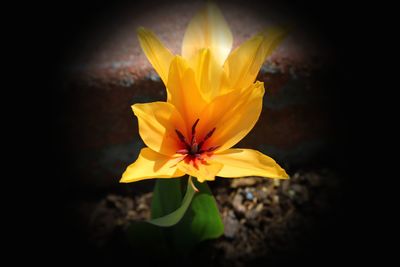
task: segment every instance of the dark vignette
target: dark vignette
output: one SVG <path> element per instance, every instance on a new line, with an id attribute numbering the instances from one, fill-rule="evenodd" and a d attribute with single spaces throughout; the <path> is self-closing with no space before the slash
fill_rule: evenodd
<path id="1" fill-rule="evenodd" d="M 354 230 L 358 224 L 354 211 L 353 197 L 351 193 L 356 178 L 351 171 L 349 164 L 352 154 L 347 148 L 351 146 L 354 118 L 348 112 L 351 106 L 350 100 L 354 94 L 349 81 L 354 78 L 350 72 L 352 62 L 349 51 L 357 44 L 342 41 L 350 36 L 348 31 L 350 15 L 345 3 L 329 2 L 320 3 L 304 2 L 295 4 L 283 1 L 276 3 L 245 1 L 245 5 L 251 5 L 260 9 L 273 7 L 279 12 L 287 14 L 306 27 L 328 46 L 334 58 L 331 65 L 325 67 L 322 82 L 326 87 L 331 100 L 328 107 L 332 124 L 335 130 L 335 138 L 328 157 L 321 157 L 321 161 L 313 164 L 334 167 L 341 175 L 342 189 L 341 201 L 331 210 L 330 214 L 298 248 L 285 255 L 277 255 L 271 263 L 306 262 L 312 265 L 318 265 L 324 261 L 340 263 L 353 254 L 351 249 L 355 241 Z M 51 187 L 52 203 L 48 204 L 48 215 L 53 219 L 48 221 L 44 228 L 52 234 L 53 245 L 50 251 L 62 261 L 95 263 L 105 260 L 95 249 L 88 244 L 72 209 L 68 200 L 82 194 L 76 184 L 80 178 L 74 165 L 80 152 L 71 149 L 69 137 L 64 127 L 72 109 L 83 99 L 66 99 L 60 87 L 65 79 L 65 68 L 76 58 L 83 40 L 99 25 L 105 25 L 115 19 L 128 4 L 123 2 L 114 3 L 90 2 L 82 3 L 64 2 L 57 5 L 46 20 L 49 31 L 46 56 L 49 60 L 49 66 L 53 66 L 49 71 L 49 93 L 51 97 L 51 113 L 47 115 L 51 124 L 50 139 L 52 156 L 49 160 L 54 168 L 50 178 L 52 182 Z M 137 3 L 137 10 L 148 7 L 149 3 Z M 118 263 L 118 257 L 105 259 L 109 263 Z M 113 255 L 118 256 L 119 253 L 130 253 L 126 251 L 119 251 L 116 247 Z M 261 266 L 271 264 L 260 262 Z"/>

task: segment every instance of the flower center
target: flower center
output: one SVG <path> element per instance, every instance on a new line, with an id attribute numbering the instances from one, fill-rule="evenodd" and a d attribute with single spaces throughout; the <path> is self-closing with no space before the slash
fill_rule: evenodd
<path id="1" fill-rule="evenodd" d="M 212 146 L 206 149 L 203 148 L 204 143 L 211 137 L 216 129 L 215 127 L 206 134 L 202 141 L 198 142 L 197 143 L 196 134 L 196 128 L 199 121 L 199 119 L 198 118 L 192 126 L 190 143 L 185 137 L 179 130 L 175 129 L 175 131 L 179 139 L 184 146 L 185 148 L 176 151 L 176 153 L 184 155 L 186 155 L 185 160 L 192 161 L 195 163 L 196 159 L 197 159 L 204 163 L 205 160 L 202 156 L 203 153 L 210 153 L 218 148 L 220 146 Z"/>

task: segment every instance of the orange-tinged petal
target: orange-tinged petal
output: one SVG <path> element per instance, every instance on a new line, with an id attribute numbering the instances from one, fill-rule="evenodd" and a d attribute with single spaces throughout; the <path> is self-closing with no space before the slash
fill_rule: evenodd
<path id="1" fill-rule="evenodd" d="M 195 74 L 183 57 L 176 56 L 173 60 L 170 67 L 167 89 L 168 95 L 168 102 L 175 106 L 180 113 L 187 124 L 186 131 L 190 128 L 199 116 L 200 112 L 204 109 L 207 104 L 201 95 L 195 80 Z M 185 129 L 181 129 L 182 132 Z"/>
<path id="2" fill-rule="evenodd" d="M 237 177 L 250 176 L 259 176 L 271 178 L 279 178 L 284 179 L 289 177 L 285 170 L 278 165 L 273 159 L 265 155 L 258 151 L 250 149 L 230 149 L 213 155 L 212 158 L 213 161 L 223 164 L 222 168 L 217 175 L 221 177 L 233 178 Z"/>
<path id="3" fill-rule="evenodd" d="M 205 147 L 216 146 L 220 147 L 215 151 L 223 151 L 232 147 L 248 134 L 257 121 L 261 112 L 264 92 L 264 87 L 262 82 L 257 82 L 245 90 L 236 90 L 224 95 L 216 97 L 214 101 L 202 112 L 198 126 L 200 136 L 204 136 L 209 131 L 215 127 L 216 129 L 212 136 L 207 142 Z"/>
<path id="4" fill-rule="evenodd" d="M 153 103 L 137 104 L 133 105 L 132 108 L 138 119 L 139 129 L 139 134 L 146 145 L 154 151 L 169 156 L 174 155 L 179 147 L 178 139 L 176 136 L 175 129 L 179 129 L 185 127 L 185 125 L 182 118 L 174 106 L 165 102 L 151 102 Z"/>
<path id="5" fill-rule="evenodd" d="M 194 70 L 196 82 L 199 89 L 203 97 L 207 102 L 211 102 L 219 93 L 219 89 L 223 72 L 222 66 L 218 64 L 211 50 L 207 48 L 198 51 L 189 61 L 190 67 Z"/>
<path id="6" fill-rule="evenodd" d="M 198 181 L 201 182 L 214 180 L 216 175 L 221 169 L 223 167 L 221 163 L 215 162 L 208 162 L 204 164 L 199 162 L 196 167 L 194 166 L 192 161 L 188 162 L 187 163 L 184 159 L 183 161 L 179 162 L 177 166 L 181 171 L 187 174 L 197 178 Z"/>
<path id="7" fill-rule="evenodd" d="M 140 44 L 146 56 L 165 84 L 167 84 L 168 73 L 170 64 L 174 56 L 161 42 L 155 35 L 155 34 L 148 30 L 140 26 L 137 31 L 138 36 Z"/>
<path id="8" fill-rule="evenodd" d="M 125 172 L 124 172 L 120 181 L 122 183 L 126 183 L 133 182 L 141 180 L 157 178 L 166 178 L 179 177 L 185 174 L 177 168 L 177 162 L 181 159 L 169 157 L 155 152 L 148 148 L 143 148 L 140 153 L 136 161 L 132 164 L 128 166 Z"/>
<path id="9" fill-rule="evenodd" d="M 224 70 L 227 76 L 222 87 L 226 90 L 240 89 L 245 88 L 254 82 L 261 67 L 267 56 L 269 56 L 284 37 L 286 32 L 278 28 L 272 28 L 258 34 L 246 41 L 232 52 L 229 56 L 224 65 Z"/>
<path id="10" fill-rule="evenodd" d="M 215 4 L 208 2 L 205 7 L 196 14 L 190 22 L 185 33 L 182 46 L 182 56 L 189 59 L 197 53 L 200 49 L 209 48 L 215 56 L 219 65 L 222 66 L 228 55 L 232 47 L 233 37 L 228 25 L 219 9 Z"/>

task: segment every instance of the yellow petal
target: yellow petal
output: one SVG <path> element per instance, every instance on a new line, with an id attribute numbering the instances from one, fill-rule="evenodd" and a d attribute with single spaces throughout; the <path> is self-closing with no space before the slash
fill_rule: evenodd
<path id="1" fill-rule="evenodd" d="M 126 183 L 133 182 L 146 179 L 159 178 L 166 178 L 179 177 L 185 175 L 177 167 L 177 162 L 181 159 L 177 158 L 171 158 L 153 151 L 148 148 L 143 148 L 140 153 L 137 159 L 134 163 L 127 167 L 126 171 L 124 172 L 120 181 L 122 183 Z"/>
<path id="2" fill-rule="evenodd" d="M 190 66 L 194 71 L 197 85 L 204 99 L 208 102 L 212 101 L 219 93 L 219 88 L 223 71 L 222 66 L 218 65 L 214 55 L 212 53 L 209 48 L 205 48 L 198 51 L 195 56 L 191 58 L 189 62 Z"/>
<path id="3" fill-rule="evenodd" d="M 197 168 L 194 166 L 192 162 L 187 163 L 184 159 L 183 161 L 179 162 L 177 166 L 181 171 L 187 174 L 197 178 L 198 181 L 201 182 L 207 181 L 214 180 L 216 175 L 221 169 L 223 167 L 221 163 L 215 162 L 208 162 L 204 164 L 201 163 L 197 164 Z"/>
<path id="4" fill-rule="evenodd" d="M 170 67 L 168 82 L 167 86 L 168 98 L 168 102 L 175 106 L 180 113 L 187 124 L 187 129 L 189 129 L 198 118 L 200 113 L 204 108 L 207 104 L 200 93 L 200 92 L 195 80 L 195 74 L 193 70 L 189 66 L 187 62 L 181 57 L 177 56 L 173 60 Z"/>
<path id="5" fill-rule="evenodd" d="M 170 64 L 174 56 L 160 41 L 155 35 L 155 34 L 148 30 L 140 26 L 137 31 L 138 36 L 140 44 L 146 56 L 165 84 L 167 84 L 168 73 Z"/>
<path id="6" fill-rule="evenodd" d="M 212 160 L 219 163 L 223 164 L 222 168 L 217 175 L 221 177 L 233 178 L 237 177 L 250 176 L 259 176 L 273 178 L 289 178 L 288 174 L 271 158 L 265 155 L 258 151 L 250 149 L 231 149 L 212 155 Z"/>
<path id="7" fill-rule="evenodd" d="M 218 64 L 222 66 L 231 49 L 233 40 L 232 34 L 227 23 L 219 9 L 215 4 L 208 2 L 202 10 L 193 17 L 188 26 L 185 33 L 182 46 L 182 56 L 189 59 L 197 53 L 200 49 L 209 48 L 216 57 Z"/>
<path id="8" fill-rule="evenodd" d="M 235 49 L 229 56 L 224 65 L 224 70 L 228 78 L 224 82 L 223 87 L 231 89 L 238 89 L 245 88 L 254 82 L 261 67 L 267 56 L 269 56 L 285 36 L 285 31 L 276 28 L 272 28 L 256 35 L 242 44 L 242 45 Z"/>
<path id="9" fill-rule="evenodd" d="M 216 146 L 220 146 L 216 151 L 223 151 L 232 147 L 248 134 L 257 121 L 261 112 L 264 92 L 264 86 L 262 82 L 257 82 L 245 90 L 236 90 L 224 95 L 216 97 L 214 101 L 205 109 L 200 117 L 200 121 L 198 127 L 200 136 L 204 136 L 209 131 L 215 127 L 216 128 L 212 136 L 206 144 L 205 142 L 205 147 Z M 203 120 L 205 123 L 201 124 Z"/>
<path id="10" fill-rule="evenodd" d="M 173 105 L 165 102 L 152 102 L 154 103 L 136 104 L 131 107 L 138 119 L 139 129 L 139 133 L 145 144 L 154 151 L 169 156 L 174 155 L 179 146 L 178 139 L 175 132 L 175 129 L 182 129 L 185 125 L 182 118 Z"/>

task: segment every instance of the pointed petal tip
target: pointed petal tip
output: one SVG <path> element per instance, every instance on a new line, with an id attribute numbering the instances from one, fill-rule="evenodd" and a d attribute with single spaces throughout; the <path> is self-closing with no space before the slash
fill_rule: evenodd
<path id="1" fill-rule="evenodd" d="M 119 181 L 119 183 L 129 183 L 134 182 L 137 180 L 129 179 L 127 176 L 127 170 L 125 170 L 121 177 Z"/>
<path id="2" fill-rule="evenodd" d="M 129 170 L 130 166 L 134 165 L 137 162 L 135 161 L 136 162 L 127 167 L 125 171 L 123 172 L 121 177 L 119 181 L 119 183 L 130 183 L 135 182 L 141 180 L 139 177 L 132 177 L 132 176 Z M 139 158 L 141 155 L 138 156 L 138 157 Z M 137 179 L 138 178 L 140 179 Z"/>
<path id="3" fill-rule="evenodd" d="M 166 85 L 170 63 L 173 57 L 173 53 L 162 43 L 155 33 L 143 27 L 138 27 L 136 30 L 138 40 L 141 47 L 148 60 L 160 77 Z"/>
<path id="4" fill-rule="evenodd" d="M 129 181 L 127 181 L 124 177 L 120 177 L 122 178 L 119 180 L 119 183 L 129 183 Z"/>
<path id="5" fill-rule="evenodd" d="M 189 59 L 202 48 L 209 48 L 213 51 L 218 63 L 222 66 L 232 48 L 233 36 L 228 24 L 218 6 L 212 1 L 207 1 L 203 7 L 196 14 L 189 23 L 184 35 L 182 46 L 182 54 L 185 58 Z"/>
<path id="6" fill-rule="evenodd" d="M 280 179 L 290 179 L 290 177 L 283 168 L 282 171 Z"/>
<path id="7" fill-rule="evenodd" d="M 140 26 L 136 28 L 136 32 L 138 35 L 143 34 L 147 32 L 146 28 L 142 27 L 144 26 Z"/>
<path id="8" fill-rule="evenodd" d="M 137 109 L 137 107 L 138 103 L 131 105 L 131 108 L 134 114 L 137 115 L 136 113 Z"/>
<path id="9" fill-rule="evenodd" d="M 271 179 L 284 180 L 290 179 L 290 176 L 283 170 L 282 172 L 276 175 L 271 176 L 271 175 L 260 176 L 267 179 Z"/>
<path id="10" fill-rule="evenodd" d="M 136 32 L 137 36 L 140 41 L 144 39 L 146 35 L 150 34 L 148 33 L 150 32 L 143 27 L 141 26 L 136 28 Z"/>
<path id="11" fill-rule="evenodd" d="M 223 164 L 224 166 L 223 168 L 217 175 L 221 177 L 234 178 L 249 176 L 255 176 L 274 179 L 287 179 L 290 177 L 286 172 L 275 160 L 268 156 L 256 150 L 248 149 L 236 149 L 227 150 L 219 154 L 215 154 L 212 159 Z"/>
<path id="12" fill-rule="evenodd" d="M 262 177 L 270 179 L 277 179 L 281 180 L 281 179 L 283 180 L 290 179 L 290 177 L 286 172 L 284 169 L 280 169 L 282 170 L 277 170 L 275 175 L 268 174 L 264 176 L 262 176 Z"/>
<path id="13" fill-rule="evenodd" d="M 285 169 L 283 168 L 274 160 L 274 161 L 276 165 L 275 164 L 276 171 L 276 175 L 275 175 L 272 177 L 269 178 L 278 179 L 289 179 L 290 177 L 287 173 Z"/>

